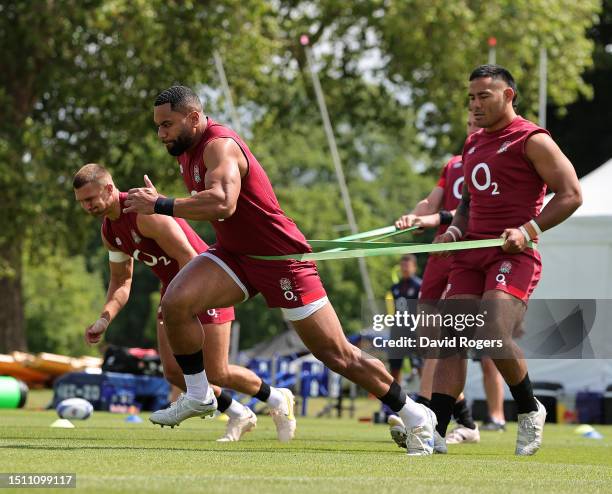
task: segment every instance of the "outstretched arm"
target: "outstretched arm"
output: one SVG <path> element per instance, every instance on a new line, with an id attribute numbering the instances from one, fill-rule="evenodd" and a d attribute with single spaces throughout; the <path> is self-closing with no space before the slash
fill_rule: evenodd
<path id="1" fill-rule="evenodd" d="M 92 344 L 98 343 L 110 323 L 125 305 L 129 298 L 131 287 L 133 268 L 133 259 L 126 254 L 112 249 L 112 248 L 102 234 L 103 243 L 109 252 L 110 281 L 107 292 L 107 298 L 98 320 L 86 328 L 85 337 L 87 343 Z"/>

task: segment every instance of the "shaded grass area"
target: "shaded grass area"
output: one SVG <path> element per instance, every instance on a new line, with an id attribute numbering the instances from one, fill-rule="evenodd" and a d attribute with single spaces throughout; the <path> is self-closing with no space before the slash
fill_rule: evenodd
<path id="1" fill-rule="evenodd" d="M 88 421 L 74 421 L 76 429 L 53 429 L 48 426 L 57 418 L 53 411 L 1 410 L 0 415 L 0 472 L 71 472 L 77 474 L 77 490 L 92 492 L 132 492 L 140 489 L 148 492 L 273 493 L 368 493 L 378 492 L 405 493 L 447 489 L 451 492 L 610 492 L 612 488 L 612 427 L 598 426 L 604 440 L 586 439 L 573 433 L 574 425 L 550 425 L 546 427 L 544 448 L 533 458 L 518 458 L 513 455 L 516 429 L 513 424 L 507 433 L 482 433 L 481 444 L 449 446 L 449 455 L 423 458 L 409 458 L 389 440 L 386 426 L 360 423 L 350 419 L 299 419 L 297 439 L 287 444 L 277 443 L 273 423 L 269 417 L 261 416 L 256 430 L 237 443 L 215 443 L 223 433 L 225 425 L 221 420 L 190 419 L 175 429 L 153 427 L 147 420 L 141 424 L 126 423 L 123 415 L 96 412 Z"/>

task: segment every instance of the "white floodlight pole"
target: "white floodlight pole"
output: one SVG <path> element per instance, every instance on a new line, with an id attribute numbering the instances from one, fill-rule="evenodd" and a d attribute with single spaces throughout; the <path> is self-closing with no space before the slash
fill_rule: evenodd
<path id="1" fill-rule="evenodd" d="M 546 123 L 547 117 L 546 113 L 547 109 L 546 107 L 547 101 L 547 51 L 545 47 L 541 47 L 539 57 L 539 126 L 546 129 Z"/>
<path id="2" fill-rule="evenodd" d="M 488 58 L 488 64 L 492 65 L 496 64 L 496 47 L 497 41 L 495 37 L 489 37 L 488 42 L 489 49 Z"/>
<path id="3" fill-rule="evenodd" d="M 314 66 L 314 62 L 311 48 L 309 46 L 309 41 L 308 36 L 304 35 L 300 38 L 300 42 L 304 47 L 311 76 L 329 147 L 334 167 L 349 225 L 352 233 L 358 233 L 358 228 L 352 207 L 349 193 L 342 167 L 333 130 L 319 79 Z M 370 278 L 364 258 L 358 258 L 359 268 L 363 285 L 371 313 L 375 314 L 377 310 Z"/>
<path id="4" fill-rule="evenodd" d="M 242 134 L 239 116 L 234 105 L 231 93 L 224 69 L 222 58 L 216 49 L 213 53 L 214 62 L 221 85 L 221 86 L 230 115 L 232 122 L 232 126 L 238 134 Z"/>

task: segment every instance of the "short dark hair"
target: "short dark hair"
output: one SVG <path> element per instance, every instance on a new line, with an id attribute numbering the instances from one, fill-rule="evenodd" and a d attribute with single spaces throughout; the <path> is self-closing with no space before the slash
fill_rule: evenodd
<path id="1" fill-rule="evenodd" d="M 400 261 L 407 261 L 414 262 L 416 265 L 417 261 L 417 257 L 413 254 L 405 254 L 401 257 Z"/>
<path id="2" fill-rule="evenodd" d="M 505 68 L 501 66 L 492 64 L 486 64 L 480 66 L 473 70 L 469 78 L 469 82 L 476 79 L 490 77 L 494 79 L 503 79 L 514 92 L 513 105 L 515 108 L 517 105 L 518 92 L 515 81 L 511 73 Z"/>
<path id="3" fill-rule="evenodd" d="M 179 85 L 170 87 L 159 93 L 155 100 L 154 106 L 160 106 L 169 103 L 172 111 L 177 111 L 186 114 L 193 111 L 202 111 L 202 105 L 200 100 L 196 93 L 188 87 Z"/>

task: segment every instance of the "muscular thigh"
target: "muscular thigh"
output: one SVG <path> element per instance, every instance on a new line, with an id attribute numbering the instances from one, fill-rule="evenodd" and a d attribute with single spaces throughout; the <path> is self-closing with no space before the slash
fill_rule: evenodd
<path id="1" fill-rule="evenodd" d="M 164 301 L 179 301 L 182 305 L 187 306 L 192 313 L 199 313 L 210 309 L 222 307 L 230 307 L 243 301 L 244 297 L 243 291 L 225 271 L 209 258 L 198 256 L 189 261 L 174 278 L 169 285 L 164 296 Z"/>

